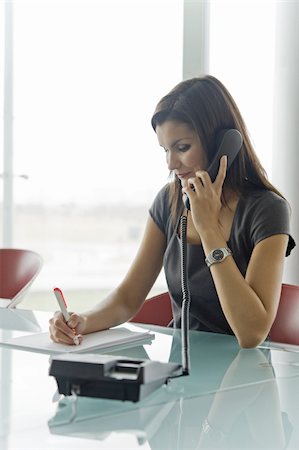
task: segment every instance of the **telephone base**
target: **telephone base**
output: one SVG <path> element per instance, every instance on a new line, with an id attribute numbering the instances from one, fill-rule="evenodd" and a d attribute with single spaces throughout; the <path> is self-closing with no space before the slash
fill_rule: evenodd
<path id="1" fill-rule="evenodd" d="M 55 376 L 59 393 L 67 396 L 75 394 L 78 396 L 111 399 L 136 402 L 141 400 L 163 385 L 167 383 L 170 378 L 183 375 L 181 365 L 174 363 L 163 363 L 151 360 L 120 357 L 109 355 L 85 354 L 64 354 L 52 358 L 48 375 Z"/>

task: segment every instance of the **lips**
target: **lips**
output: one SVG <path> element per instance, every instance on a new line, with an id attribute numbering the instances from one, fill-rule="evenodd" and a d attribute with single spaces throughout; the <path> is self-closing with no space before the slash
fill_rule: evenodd
<path id="1" fill-rule="evenodd" d="M 179 179 L 185 179 L 190 178 L 190 177 L 192 173 L 191 172 L 187 172 L 185 173 L 178 173 L 176 174 Z"/>

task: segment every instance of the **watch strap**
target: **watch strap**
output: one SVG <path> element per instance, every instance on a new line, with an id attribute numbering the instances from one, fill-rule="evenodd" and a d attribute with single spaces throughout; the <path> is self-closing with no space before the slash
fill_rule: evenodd
<path id="1" fill-rule="evenodd" d="M 232 254 L 231 250 L 227 247 L 223 247 L 221 248 L 216 248 L 211 251 L 207 256 L 205 260 L 206 263 L 208 267 L 209 267 L 214 264 L 222 262 L 226 257 L 232 255 Z"/>

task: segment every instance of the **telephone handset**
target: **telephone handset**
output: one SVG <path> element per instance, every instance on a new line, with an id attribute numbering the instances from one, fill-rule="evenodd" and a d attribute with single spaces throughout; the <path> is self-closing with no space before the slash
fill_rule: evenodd
<path id="1" fill-rule="evenodd" d="M 234 129 L 227 129 L 221 131 L 217 137 L 216 141 L 219 146 L 218 150 L 212 162 L 207 170 L 211 178 L 212 182 L 214 182 L 219 169 L 220 160 L 222 156 L 227 155 L 227 171 L 231 165 L 236 157 L 241 148 L 243 143 L 243 139 L 241 134 L 238 130 Z M 190 202 L 188 196 L 184 193 L 183 199 L 186 209 L 190 210 Z"/>

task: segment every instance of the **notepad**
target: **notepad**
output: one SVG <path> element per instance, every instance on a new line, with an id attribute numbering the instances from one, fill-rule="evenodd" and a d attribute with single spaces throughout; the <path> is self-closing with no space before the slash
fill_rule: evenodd
<path id="1" fill-rule="evenodd" d="M 0 346 L 28 351 L 51 354 L 56 354 L 74 352 L 79 353 L 90 352 L 94 350 L 104 350 L 122 346 L 129 346 L 133 344 L 150 342 L 154 338 L 154 334 L 149 331 L 134 331 L 124 327 L 117 327 L 110 329 L 84 335 L 82 343 L 78 346 L 72 345 L 67 345 L 51 342 L 48 332 L 43 333 L 39 333 L 7 339 L 0 341 Z"/>

